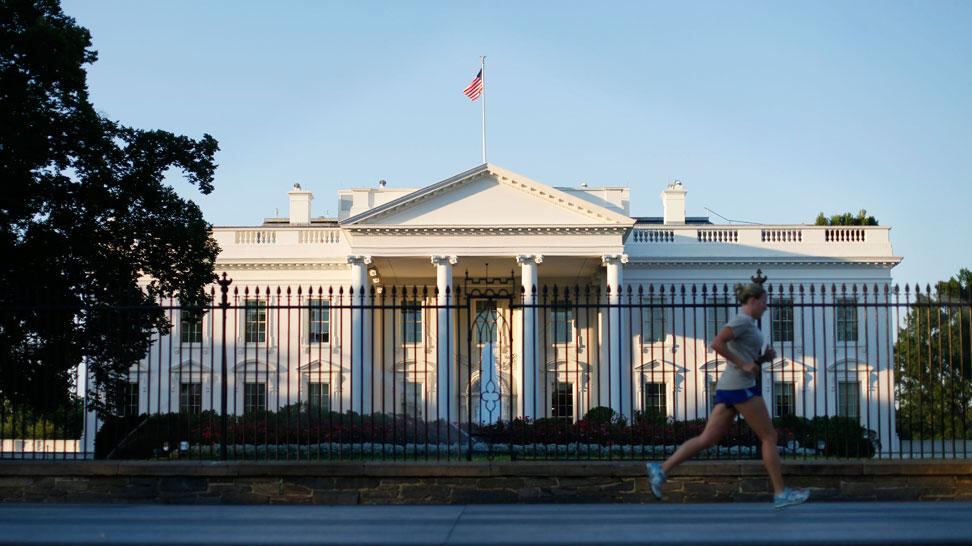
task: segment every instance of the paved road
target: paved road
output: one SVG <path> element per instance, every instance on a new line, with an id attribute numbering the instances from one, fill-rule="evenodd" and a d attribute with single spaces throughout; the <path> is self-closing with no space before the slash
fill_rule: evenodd
<path id="1" fill-rule="evenodd" d="M 127 544 L 146 545 L 479 544 L 672 544 L 752 545 L 765 544 L 972 544 L 972 503 L 813 503 L 775 512 L 767 504 L 535 505 L 407 506 L 157 506 L 135 505 L 0 505 L 0 544 L 37 545 Z"/>

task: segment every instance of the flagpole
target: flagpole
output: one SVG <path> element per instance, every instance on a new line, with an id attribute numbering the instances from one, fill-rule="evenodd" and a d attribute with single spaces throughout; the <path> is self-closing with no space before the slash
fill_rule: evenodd
<path id="1" fill-rule="evenodd" d="M 485 65 L 485 56 L 481 56 L 481 62 L 482 84 L 483 88 L 482 93 L 482 161 L 483 165 L 487 162 L 486 147 L 486 95 L 485 82 L 486 78 Z"/>

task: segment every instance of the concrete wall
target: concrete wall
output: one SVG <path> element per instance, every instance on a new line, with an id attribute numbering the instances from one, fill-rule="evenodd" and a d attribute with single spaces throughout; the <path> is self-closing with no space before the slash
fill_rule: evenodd
<path id="1" fill-rule="evenodd" d="M 208 464 L 173 462 L 152 463 L 62 462 L 0 463 L 0 502 L 51 502 L 223 504 L 437 504 L 575 502 L 656 502 L 648 489 L 642 461 L 572 463 L 526 462 L 506 463 L 250 463 Z M 966 462 L 809 462 L 785 464 L 784 472 L 788 485 L 811 488 L 811 502 L 834 500 L 972 500 L 972 463 Z M 665 488 L 665 502 L 770 502 L 770 487 L 761 463 L 751 461 L 688 462 L 674 473 Z"/>

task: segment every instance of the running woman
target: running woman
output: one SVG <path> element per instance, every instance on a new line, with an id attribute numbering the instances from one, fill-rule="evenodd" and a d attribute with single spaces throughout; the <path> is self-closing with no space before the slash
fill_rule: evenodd
<path id="1" fill-rule="evenodd" d="M 715 404 L 702 434 L 686 441 L 663 463 L 650 463 L 646 465 L 652 493 L 658 498 L 662 498 L 662 487 L 671 471 L 700 451 L 714 446 L 725 436 L 737 414 L 741 414 L 762 443 L 762 458 L 774 490 L 774 508 L 780 508 L 805 502 L 809 496 L 809 490 L 785 487 L 777 447 L 777 435 L 763 400 L 756 386 L 756 377 L 762 363 L 771 362 L 777 355 L 771 346 L 761 353 L 763 337 L 756 323 L 767 309 L 767 293 L 760 283 L 736 284 L 735 294 L 740 306 L 740 313 L 723 327 L 711 344 L 716 353 L 730 362 L 716 384 Z"/>

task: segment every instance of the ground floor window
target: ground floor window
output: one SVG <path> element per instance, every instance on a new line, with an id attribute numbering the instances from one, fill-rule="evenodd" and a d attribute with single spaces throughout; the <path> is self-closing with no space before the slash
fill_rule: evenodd
<path id="1" fill-rule="evenodd" d="M 838 381 L 838 388 L 837 399 L 838 405 L 838 416 L 853 418 L 859 418 L 860 390 L 860 381 Z"/>
<path id="2" fill-rule="evenodd" d="M 308 383 L 308 397 L 307 401 L 311 413 L 322 412 L 329 412 L 331 408 L 330 403 L 329 383 L 313 382 Z"/>
<path id="3" fill-rule="evenodd" d="M 778 381 L 774 383 L 773 398 L 774 396 L 774 416 L 779 417 L 791 416 L 795 414 L 795 386 L 794 382 Z"/>
<path id="4" fill-rule="evenodd" d="M 125 404 L 125 416 L 135 416 L 139 415 L 139 383 L 136 381 L 128 383 Z"/>
<path id="5" fill-rule="evenodd" d="M 202 383 L 180 383 L 180 413 L 188 415 L 197 415 L 201 413 L 202 397 Z"/>
<path id="6" fill-rule="evenodd" d="M 266 411 L 267 407 L 267 400 L 266 383 L 244 383 L 244 414 L 252 414 Z"/>
<path id="7" fill-rule="evenodd" d="M 573 419 L 574 412 L 573 399 L 573 384 L 568 382 L 556 382 L 551 395 L 551 416 L 554 418 L 569 420 Z"/>
<path id="8" fill-rule="evenodd" d="M 404 396 L 402 402 L 402 409 L 405 415 L 419 420 L 424 419 L 424 394 L 423 383 L 419 382 L 406 382 Z"/>
<path id="9" fill-rule="evenodd" d="M 645 382 L 644 386 L 643 397 L 643 410 L 646 414 L 655 415 L 667 415 L 666 387 L 664 383 Z"/>

